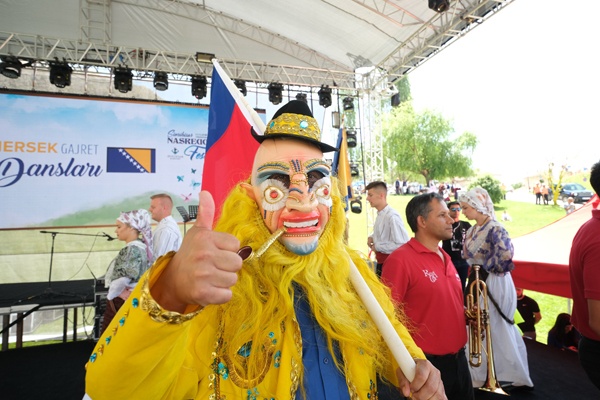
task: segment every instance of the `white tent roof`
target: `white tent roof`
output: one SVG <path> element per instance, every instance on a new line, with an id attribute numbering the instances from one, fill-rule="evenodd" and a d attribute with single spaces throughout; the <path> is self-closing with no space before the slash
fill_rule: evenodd
<path id="1" fill-rule="evenodd" d="M 236 1 L 228 0 L 56 0 L 0 0 L 0 56 L 14 55 L 24 62 L 34 60 L 41 69 L 51 60 L 66 60 L 77 68 L 126 66 L 141 73 L 163 71 L 184 77 L 194 74 L 210 75 L 212 65 L 196 62 L 196 52 L 212 53 L 220 60 L 230 77 L 256 82 L 280 82 L 286 84 L 313 86 L 328 85 L 351 89 L 355 87 L 354 71 L 360 67 L 371 66 L 376 68 L 392 81 L 404 75 L 514 1 L 452 0 L 448 12 L 437 13 L 429 9 L 427 0 L 304 0 L 297 1 L 269 0 Z M 370 82 L 371 88 L 381 82 Z"/>

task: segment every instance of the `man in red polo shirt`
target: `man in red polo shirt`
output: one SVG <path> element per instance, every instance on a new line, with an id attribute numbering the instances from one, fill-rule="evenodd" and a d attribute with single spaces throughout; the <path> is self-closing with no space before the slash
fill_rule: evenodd
<path id="1" fill-rule="evenodd" d="M 571 320 L 573 324 L 582 335 L 578 348 L 580 363 L 594 385 L 600 389 L 600 204 L 594 201 L 591 219 L 581 226 L 574 238 L 572 244 L 569 263 L 570 271 L 570 281 L 573 298 L 573 308 Z M 600 195 L 600 161 L 592 166 L 589 181 L 597 196 Z"/>
<path id="2" fill-rule="evenodd" d="M 427 358 L 441 373 L 448 400 L 467 400 L 475 398 L 467 360 L 464 350 L 467 340 L 467 333 L 461 281 L 449 255 L 439 246 L 440 241 L 451 238 L 453 220 L 443 199 L 438 193 L 427 193 L 413 198 L 407 205 L 406 212 L 407 221 L 415 235 L 408 243 L 394 251 L 385 261 L 381 280 L 391 288 L 393 298 L 404 306 L 404 310 L 407 316 L 414 324 L 414 341 L 424 351 Z"/>

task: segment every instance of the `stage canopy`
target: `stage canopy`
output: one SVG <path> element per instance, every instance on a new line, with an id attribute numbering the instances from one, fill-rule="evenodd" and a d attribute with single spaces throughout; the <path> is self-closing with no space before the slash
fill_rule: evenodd
<path id="1" fill-rule="evenodd" d="M 515 268 L 512 273 L 515 286 L 539 292 L 565 297 L 572 298 L 570 285 L 569 270 L 569 256 L 573 238 L 582 224 L 591 219 L 591 212 L 599 200 L 595 197 L 581 208 L 549 225 L 531 233 L 513 239 Z"/>
<path id="2" fill-rule="evenodd" d="M 49 62 L 69 62 L 75 73 L 101 71 L 99 67 L 110 68 L 121 66 L 134 69 L 137 79 L 161 70 L 173 75 L 169 79 L 189 80 L 191 75 L 211 75 L 212 65 L 197 59 L 197 53 L 215 54 L 231 78 L 260 83 L 279 82 L 283 84 L 318 87 L 322 85 L 352 90 L 356 88 L 355 70 L 362 67 L 371 67 L 379 72 L 378 78 L 368 83 L 374 88 L 384 79 L 391 82 L 403 76 L 510 4 L 514 0 L 452 0 L 447 11 L 439 13 L 428 8 L 429 0 L 312 0 L 290 1 L 257 0 L 247 1 L 219 0 L 56 0 L 50 1 L 28 0 L 0 0 L 0 57 L 14 56 L 28 67 L 47 68 Z"/>

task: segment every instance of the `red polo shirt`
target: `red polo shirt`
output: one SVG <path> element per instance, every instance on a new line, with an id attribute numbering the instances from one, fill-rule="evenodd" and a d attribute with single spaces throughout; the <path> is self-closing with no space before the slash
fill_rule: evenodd
<path id="1" fill-rule="evenodd" d="M 580 333 L 586 337 L 600 342 L 600 336 L 593 331 L 589 325 L 589 317 L 587 299 L 600 300 L 600 210 L 596 209 L 592 211 L 592 218 L 584 224 L 581 227 L 575 236 L 572 243 L 569 262 L 570 272 L 570 281 L 573 299 L 573 308 L 571 321 Z"/>
<path id="2" fill-rule="evenodd" d="M 465 346 L 467 339 L 467 331 L 464 313 L 463 293 L 460 278 L 449 256 L 440 248 L 444 258 L 443 262 L 439 255 L 429 250 L 413 237 L 409 242 L 396 250 L 388 257 L 383 266 L 382 281 L 391 288 L 393 298 L 404 306 L 404 311 L 414 325 L 413 338 L 418 346 L 427 354 L 440 355 L 455 353 Z"/>

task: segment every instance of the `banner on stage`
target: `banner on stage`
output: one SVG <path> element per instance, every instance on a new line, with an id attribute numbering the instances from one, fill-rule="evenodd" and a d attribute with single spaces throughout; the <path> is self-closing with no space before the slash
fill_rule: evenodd
<path id="1" fill-rule="evenodd" d="M 167 193 L 171 195 L 176 205 L 197 204 L 198 193 L 201 189 L 208 125 L 209 107 L 200 105 L 162 102 L 127 101 L 88 97 L 74 97 L 1 92 L 0 97 L 0 196 L 4 212 L 0 224 L 0 229 L 30 227 L 115 224 L 114 207 L 120 207 L 119 211 L 149 206 L 150 194 Z"/>

